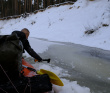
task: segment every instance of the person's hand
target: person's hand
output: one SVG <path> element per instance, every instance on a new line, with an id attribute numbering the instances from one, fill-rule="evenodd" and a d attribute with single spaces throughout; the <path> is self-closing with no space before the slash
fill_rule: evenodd
<path id="1" fill-rule="evenodd" d="M 50 57 L 49 59 L 42 59 L 40 60 L 34 59 L 35 63 L 37 60 L 38 62 L 47 61 L 47 63 L 50 63 L 50 59 L 51 61 Z"/>
<path id="2" fill-rule="evenodd" d="M 35 63 L 37 61 L 38 62 L 42 62 L 43 60 L 42 59 L 40 60 L 34 59 Z"/>
<path id="3" fill-rule="evenodd" d="M 42 60 L 38 60 L 38 62 L 42 62 L 44 60 L 40 59 Z"/>

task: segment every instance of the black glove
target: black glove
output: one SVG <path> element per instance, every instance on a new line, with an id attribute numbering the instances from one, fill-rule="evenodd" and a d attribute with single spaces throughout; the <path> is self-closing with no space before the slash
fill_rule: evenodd
<path id="1" fill-rule="evenodd" d="M 41 59 L 39 60 L 38 61 L 38 62 L 42 62 L 44 60 Z"/>

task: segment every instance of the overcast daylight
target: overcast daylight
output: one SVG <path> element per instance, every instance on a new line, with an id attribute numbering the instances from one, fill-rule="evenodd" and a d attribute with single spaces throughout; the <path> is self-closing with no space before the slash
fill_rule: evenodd
<path id="1" fill-rule="evenodd" d="M 110 34 L 110 0 L 14 0 L 16 1 L 8 0 L 1 0 L 0 3 L 0 93 L 44 93 L 110 93 Z"/>

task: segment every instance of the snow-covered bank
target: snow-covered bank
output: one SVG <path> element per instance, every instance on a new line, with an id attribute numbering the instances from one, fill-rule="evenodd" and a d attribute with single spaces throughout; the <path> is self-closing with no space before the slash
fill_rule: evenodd
<path id="1" fill-rule="evenodd" d="M 53 8 L 45 10 L 44 12 L 40 12 L 34 15 L 35 14 L 33 14 L 28 17 L 24 19 L 24 18 L 15 19 L 0 21 L 0 30 L 1 34 L 9 34 L 14 30 L 20 30 L 23 28 L 28 28 L 30 31 L 31 32 L 30 37 L 44 38 L 53 41 L 57 41 L 70 42 L 78 44 L 80 44 L 88 46 L 101 48 L 106 50 L 110 50 L 109 43 L 110 45 L 110 37 L 109 39 L 110 31 L 110 9 L 109 4 L 110 6 L 110 2 L 107 1 L 109 0 L 96 0 L 92 1 L 84 0 L 79 0 L 73 5 L 67 5 Z M 91 34 L 85 34 L 85 31 L 91 30 L 92 28 L 95 32 Z"/>

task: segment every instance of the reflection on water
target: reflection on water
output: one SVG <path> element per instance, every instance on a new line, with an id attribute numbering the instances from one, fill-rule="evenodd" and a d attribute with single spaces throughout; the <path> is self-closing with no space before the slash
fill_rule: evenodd
<path id="1" fill-rule="evenodd" d="M 101 49 L 94 48 L 82 46 L 80 45 L 78 45 L 66 43 L 63 45 L 59 44 L 51 45 L 48 49 L 48 50 L 41 54 L 44 58 L 49 58 L 49 56 L 52 60 L 51 59 L 51 64 L 53 64 L 63 68 L 68 71 L 68 73 L 71 75 L 68 77 L 62 77 L 68 79 L 72 81 L 77 80 L 80 85 L 88 87 L 91 89 L 92 93 L 110 93 L 110 60 L 110 51 L 105 51 Z"/>

